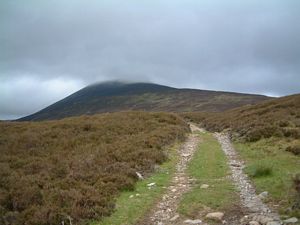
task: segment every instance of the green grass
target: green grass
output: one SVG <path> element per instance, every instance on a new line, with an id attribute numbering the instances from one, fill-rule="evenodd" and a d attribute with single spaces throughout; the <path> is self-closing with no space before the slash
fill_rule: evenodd
<path id="1" fill-rule="evenodd" d="M 229 168 L 226 162 L 226 157 L 216 139 L 209 133 L 201 134 L 202 140 L 194 157 L 190 163 L 187 171 L 190 176 L 196 180 L 196 186 L 188 193 L 184 194 L 178 210 L 180 214 L 190 217 L 195 218 L 209 211 L 221 210 L 225 212 L 228 211 L 234 207 L 234 202 L 238 202 L 238 198 L 236 194 L 235 188 L 228 176 L 230 172 Z M 199 188 L 203 184 L 208 184 L 210 188 L 204 189 Z"/>
<path id="2" fill-rule="evenodd" d="M 110 224 L 119 225 L 125 225 L 136 224 L 154 204 L 160 196 L 164 193 L 165 189 L 170 183 L 172 177 L 175 171 L 175 165 L 178 160 L 178 156 L 177 151 L 179 144 L 177 144 L 170 148 L 169 149 L 169 160 L 160 166 L 160 169 L 155 174 L 148 178 L 137 182 L 134 191 L 130 191 L 122 192 L 118 198 L 116 202 L 116 209 L 114 213 L 109 217 L 104 218 L 103 220 L 99 222 L 95 221 L 90 224 L 93 225 L 112 225 Z M 156 182 L 156 186 L 154 188 L 148 189 L 147 184 L 151 183 Z M 140 196 L 136 196 L 137 193 Z M 134 196 L 132 198 L 129 196 Z"/>
<path id="3" fill-rule="evenodd" d="M 245 172 L 251 177 L 256 177 L 271 176 L 273 171 L 273 165 L 269 165 L 264 163 L 265 164 L 262 164 L 259 162 L 254 164 L 250 166 L 248 166 L 246 167 Z"/>
<path id="4" fill-rule="evenodd" d="M 299 156 L 296 156 L 289 152 L 285 151 L 285 147 L 289 145 L 288 141 L 277 138 L 271 138 L 269 139 L 263 139 L 257 142 L 251 143 L 235 143 L 235 148 L 246 162 L 247 167 L 245 168 L 245 172 L 249 174 L 256 187 L 258 193 L 265 191 L 269 191 L 269 197 L 267 200 L 270 204 L 279 205 L 279 212 L 283 214 L 300 216 L 300 211 L 295 210 L 293 211 L 287 209 L 291 208 L 294 203 L 296 194 L 293 187 L 292 178 L 295 174 L 300 172 L 300 160 Z M 264 176 L 251 176 L 253 172 L 253 168 L 259 168 L 257 167 L 272 168 L 272 172 Z"/>

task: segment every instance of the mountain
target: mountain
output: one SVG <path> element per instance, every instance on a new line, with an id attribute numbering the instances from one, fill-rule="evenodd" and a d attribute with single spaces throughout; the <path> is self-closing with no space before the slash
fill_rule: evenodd
<path id="1" fill-rule="evenodd" d="M 19 121 L 33 121 L 59 119 L 67 117 L 80 115 L 132 110 L 149 111 L 187 112 L 196 111 L 200 111 L 217 112 L 245 105 L 252 104 L 269 99 L 270 97 L 259 95 L 212 91 L 192 89 L 181 89 L 150 83 L 133 83 L 111 82 L 105 82 L 88 86 L 36 113 L 19 119 Z"/>

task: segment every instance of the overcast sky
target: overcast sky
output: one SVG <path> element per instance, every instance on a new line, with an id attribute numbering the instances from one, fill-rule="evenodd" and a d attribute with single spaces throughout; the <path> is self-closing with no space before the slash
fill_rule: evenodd
<path id="1" fill-rule="evenodd" d="M 276 96 L 300 93 L 300 0 L 226 0 L 118 0 L 80 0 L 50 0 L 46 1 L 36 0 L 0 0 L 0 119 L 11 119 L 30 114 L 70 94 L 87 85 L 95 82 L 119 79 L 124 80 L 153 82 L 172 86 L 266 94 Z"/>

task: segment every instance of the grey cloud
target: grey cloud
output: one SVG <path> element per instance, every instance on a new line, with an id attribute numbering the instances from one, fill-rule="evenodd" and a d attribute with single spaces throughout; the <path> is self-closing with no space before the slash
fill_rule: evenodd
<path id="1" fill-rule="evenodd" d="M 37 111 L 44 107 L 61 99 L 61 96 L 65 96 L 68 95 L 85 85 L 78 81 L 71 80 L 67 80 L 60 78 L 51 79 L 45 80 L 39 80 L 28 77 L 19 77 L 18 79 L 2 80 L 1 85 L 0 94 L 1 98 L 0 105 L 0 113 L 1 119 L 11 119 L 20 117 Z"/>
<path id="2" fill-rule="evenodd" d="M 0 90 L 5 86 L 10 89 L 5 96 L 0 98 L 0 114 L 28 114 L 72 92 L 75 86 L 79 88 L 89 83 L 114 79 L 148 81 L 181 87 L 187 87 L 267 94 L 280 96 L 300 92 L 300 37 L 300 28 L 298 24 L 300 20 L 300 2 L 296 0 L 272 0 L 260 1 L 256 0 L 236 1 L 207 0 L 201 1 L 195 0 L 181 1 L 177 0 L 147 1 L 131 0 L 127 1 L 115 0 L 92 1 L 66 0 L 44 1 L 30 0 L 25 2 L 4 0 L 0 4 Z M 47 85 L 57 78 L 65 80 L 65 92 L 53 93 L 53 90 L 44 91 L 39 100 L 31 99 L 26 93 L 27 85 L 17 86 L 15 81 L 24 77 L 35 80 L 36 85 L 30 89 L 36 93 L 40 91 L 39 84 Z M 18 93 L 17 88 L 22 94 L 19 98 L 28 105 L 22 105 L 17 109 L 10 107 L 10 102 Z"/>

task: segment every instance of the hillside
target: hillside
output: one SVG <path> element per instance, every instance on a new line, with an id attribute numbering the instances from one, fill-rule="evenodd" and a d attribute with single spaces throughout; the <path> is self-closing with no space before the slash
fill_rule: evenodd
<path id="1" fill-rule="evenodd" d="M 231 130 L 235 134 L 244 138 L 249 141 L 256 141 L 262 138 L 268 138 L 272 136 L 283 137 L 288 137 L 294 139 L 300 139 L 300 94 L 297 94 L 263 102 L 255 105 L 242 107 L 230 110 L 220 113 L 187 113 L 182 115 L 191 120 L 199 123 L 207 129 L 211 131 L 221 131 L 227 129 Z"/>
<path id="2" fill-rule="evenodd" d="M 32 123 L 6 122 L 0 123 L 0 224 L 36 224 L 41 225 L 46 224 L 69 224 L 68 217 L 72 218 L 74 224 L 85 224 L 86 220 L 98 219 L 111 214 L 115 207 L 115 199 L 122 190 L 132 190 L 137 179 L 136 171 L 146 176 L 153 171 L 156 164 L 162 164 L 167 158 L 166 146 L 185 139 L 186 134 L 189 130 L 186 123 L 174 114 L 160 113 L 132 112 L 128 113 L 123 112 L 90 116 L 75 117 L 57 121 L 38 122 Z"/>
<path id="3" fill-rule="evenodd" d="M 239 196 L 235 189 L 232 180 L 228 180 L 228 171 L 232 167 L 223 153 L 224 147 L 229 146 L 230 139 L 227 134 L 216 136 L 208 132 L 200 133 L 201 129 L 191 125 L 191 133 L 187 136 L 189 129 L 183 118 L 196 122 L 210 131 L 228 131 L 234 139 L 233 145 L 239 156 L 245 163 L 245 167 L 236 166 L 236 160 L 233 168 L 238 168 L 247 174 L 258 194 L 267 191 L 270 195 L 264 201 L 282 215 L 300 217 L 299 167 L 300 143 L 300 95 L 294 95 L 220 112 L 163 113 L 159 112 L 119 112 L 67 118 L 53 121 L 27 122 L 0 122 L 0 220 L 0 224 L 38 224 L 69 224 L 70 217 L 74 224 L 85 224 L 95 221 L 91 224 L 137 224 L 129 221 L 147 220 L 147 212 L 167 188 L 169 196 L 183 196 L 182 202 L 178 202 L 172 206 L 174 210 L 179 206 L 180 221 L 190 218 L 205 218 L 206 213 L 220 211 L 225 213 L 224 219 L 230 224 L 240 224 L 230 222 L 238 219 L 237 214 L 242 218 L 244 214 L 241 210 L 244 206 L 238 202 Z M 110 88 L 101 92 L 102 96 L 116 95 L 131 96 L 133 89 L 120 85 L 114 89 Z M 134 93 L 148 91 L 170 92 L 168 87 L 145 84 L 142 88 L 138 89 L 134 89 Z M 183 172 L 177 169 L 184 168 L 198 181 L 192 184 L 192 189 L 184 193 L 182 187 L 188 187 L 190 179 L 179 179 Z M 75 96 L 77 98 L 92 98 L 99 95 L 98 88 L 94 85 L 94 91 Z M 169 146 L 184 140 L 184 146 L 170 150 Z M 141 173 L 145 179 L 138 182 L 137 172 Z M 201 188 L 202 183 L 210 186 L 205 190 Z M 192 163 L 188 167 L 188 159 Z M 196 141 L 201 141 L 199 147 Z M 166 207 L 167 213 L 170 208 Z"/>
<path id="4" fill-rule="evenodd" d="M 245 106 L 220 113 L 204 113 L 199 112 L 180 114 L 185 118 L 196 123 L 212 132 L 216 132 L 227 131 L 230 135 L 236 150 L 245 163 L 245 171 L 255 186 L 257 193 L 261 193 L 267 191 L 270 195 L 264 200 L 286 218 L 290 216 L 294 216 L 300 218 L 300 151 L 300 94 L 296 94 L 264 102 L 251 106 Z"/>
<path id="5" fill-rule="evenodd" d="M 188 112 L 193 111 L 202 111 L 217 112 L 245 105 L 252 104 L 269 99 L 269 97 L 257 95 L 211 91 L 191 89 L 179 89 L 155 84 L 145 83 L 133 83 L 129 84 L 117 82 L 107 82 L 88 86 L 58 102 L 38 112 L 20 119 L 20 121 L 32 121 L 58 119 L 67 117 L 80 115 L 133 110 L 146 111 Z"/>

